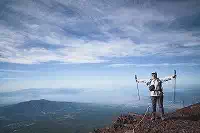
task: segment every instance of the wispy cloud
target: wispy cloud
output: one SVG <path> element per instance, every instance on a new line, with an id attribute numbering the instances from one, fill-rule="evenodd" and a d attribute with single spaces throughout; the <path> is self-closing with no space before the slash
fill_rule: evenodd
<path id="1" fill-rule="evenodd" d="M 108 67 L 118 68 L 119 67 L 127 67 L 131 66 L 138 67 L 150 67 L 163 66 L 163 67 L 170 66 L 200 66 L 200 64 L 196 63 L 177 63 L 171 64 L 167 63 L 155 64 L 137 64 L 126 63 L 122 64 L 109 64 Z"/>
<path id="2" fill-rule="evenodd" d="M 35 1 L 17 0 L 19 1 L 8 2 L 4 5 L 1 12 L 0 31 L 0 61 L 4 62 L 24 64 L 35 64 L 54 61 L 65 63 L 99 63 L 108 62 L 116 58 L 120 59 L 126 57 L 155 55 L 164 56 L 188 56 L 199 55 L 200 51 L 200 31 L 193 27 L 192 22 L 196 22 L 193 18 L 198 17 L 199 10 L 198 9 L 199 2 L 195 1 L 186 2 L 188 1 L 171 1 L 167 2 L 163 1 L 159 2 L 155 1 L 140 1 L 136 2 L 131 0 L 124 1 L 118 0 L 111 0 L 107 1 L 97 0 L 90 1 L 90 0 L 83 1 L 47 0 L 43 1 L 39 0 Z M 189 20 L 193 21 L 188 23 L 183 20 Z M 187 5 L 191 10 L 185 10 Z"/>
<path id="3" fill-rule="evenodd" d="M 22 80 L 24 78 L 1 78 L 0 80 L 2 81 L 3 80 Z"/>
<path id="4" fill-rule="evenodd" d="M 30 72 L 32 71 L 20 70 L 8 69 L 0 69 L 0 72 L 8 72 L 21 73 L 25 73 Z"/>

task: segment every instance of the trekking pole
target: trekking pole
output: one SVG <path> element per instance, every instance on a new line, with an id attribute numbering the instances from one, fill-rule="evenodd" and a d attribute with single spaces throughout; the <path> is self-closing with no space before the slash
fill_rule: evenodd
<path id="1" fill-rule="evenodd" d="M 140 96 L 139 91 L 137 79 L 137 75 L 135 75 L 135 80 L 137 84 L 138 97 L 140 101 Z"/>
<path id="2" fill-rule="evenodd" d="M 175 104 L 176 91 L 175 93 L 176 89 L 176 78 L 175 76 L 174 83 L 174 97 L 173 100 Z M 176 75 L 176 70 L 174 70 L 174 75 Z"/>

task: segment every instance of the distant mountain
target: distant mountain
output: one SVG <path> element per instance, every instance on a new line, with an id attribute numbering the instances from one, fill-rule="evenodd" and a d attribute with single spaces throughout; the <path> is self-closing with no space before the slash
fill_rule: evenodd
<path id="1" fill-rule="evenodd" d="M 59 114 L 67 112 L 67 113 L 71 113 L 79 109 L 85 109 L 87 104 L 84 105 L 84 106 L 80 103 L 64 102 L 60 102 L 50 101 L 42 99 L 43 100 L 33 100 L 12 105 L 7 106 L 0 108 L 0 115 L 1 115 L 9 119 L 20 120 L 34 120 L 47 119 L 51 119 L 52 114 Z"/>
<path id="2" fill-rule="evenodd" d="M 39 100 L 33 100 L 12 105 L 5 106 L 0 108 L 0 133 L 9 133 L 13 132 L 18 133 L 30 133 L 34 132 L 41 133 L 68 133 L 87 133 L 95 128 L 103 127 L 110 124 L 113 118 L 121 113 L 123 111 L 118 107 L 110 106 L 106 105 L 102 105 L 87 103 L 63 102 L 50 101 L 43 99 Z M 131 110 L 127 108 L 126 111 Z"/>

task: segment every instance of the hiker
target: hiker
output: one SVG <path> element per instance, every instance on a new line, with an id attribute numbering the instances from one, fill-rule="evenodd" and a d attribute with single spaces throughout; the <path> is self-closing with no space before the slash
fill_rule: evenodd
<path id="1" fill-rule="evenodd" d="M 149 87 L 150 93 L 152 104 L 152 115 L 151 119 L 153 122 L 156 118 L 156 106 L 157 102 L 158 102 L 160 114 L 161 119 L 163 120 L 165 119 L 164 116 L 163 98 L 163 90 L 162 83 L 168 81 L 173 79 L 171 78 L 176 78 L 176 75 L 171 76 L 160 79 L 157 77 L 157 73 L 156 72 L 152 72 L 151 76 L 153 77 L 149 80 L 138 80 L 135 82 L 142 83 L 147 83 L 145 84 Z"/>

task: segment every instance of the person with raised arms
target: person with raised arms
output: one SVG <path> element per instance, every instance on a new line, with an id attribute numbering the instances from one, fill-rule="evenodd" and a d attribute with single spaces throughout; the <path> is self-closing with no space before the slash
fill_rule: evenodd
<path id="1" fill-rule="evenodd" d="M 163 99 L 164 95 L 163 94 L 163 90 L 162 83 L 165 82 L 166 82 L 173 79 L 174 78 L 176 78 L 176 74 L 175 74 L 172 76 L 167 77 L 163 78 L 158 78 L 157 74 L 156 72 L 152 72 L 151 74 L 152 78 L 149 80 L 138 80 L 137 78 L 136 82 L 139 83 L 147 83 L 145 84 L 149 87 L 151 100 L 152 104 L 152 115 L 151 119 L 153 122 L 156 118 L 156 104 L 158 103 L 159 106 L 160 116 L 162 120 L 165 120 L 164 114 Z"/>

